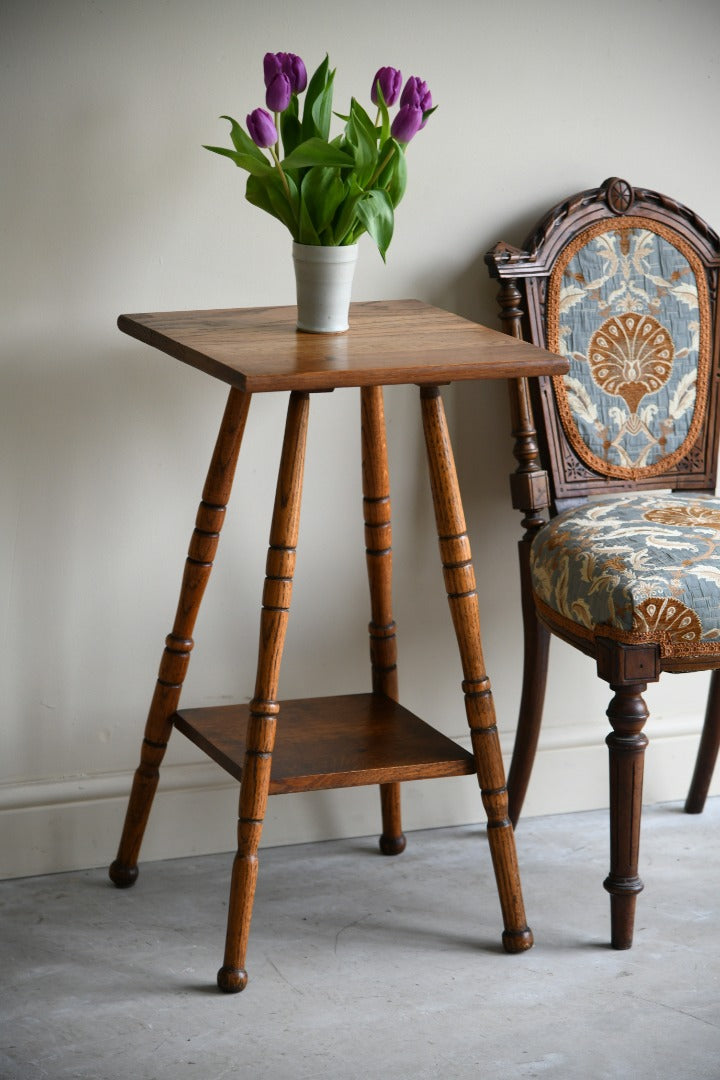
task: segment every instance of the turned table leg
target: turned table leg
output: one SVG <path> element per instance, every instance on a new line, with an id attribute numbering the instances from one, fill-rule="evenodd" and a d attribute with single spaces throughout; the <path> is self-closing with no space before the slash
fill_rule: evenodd
<path id="1" fill-rule="evenodd" d="M 365 527 L 366 559 L 371 601 L 371 620 L 369 627 L 373 691 L 398 701 L 396 627 L 392 613 L 392 532 L 388 461 L 382 386 L 361 388 L 361 417 L 363 500 Z M 402 829 L 400 783 L 380 784 L 383 831 L 380 840 L 380 849 L 384 855 L 397 855 L 405 849 L 406 839 Z"/>
<path id="2" fill-rule="evenodd" d="M 120 888 L 132 886 L 138 875 L 137 861 L 159 778 L 159 770 L 172 729 L 172 718 L 177 709 L 193 646 L 192 634 L 206 585 L 209 579 L 230 494 L 250 403 L 250 395 L 233 388 L 230 392 L 202 495 L 186 561 L 178 605 L 172 632 L 167 638 L 159 669 L 157 682 L 147 718 L 140 763 L 135 773 L 117 856 L 109 870 L 110 879 Z"/>
<path id="3" fill-rule="evenodd" d="M 424 428 L 433 500 L 446 588 L 463 667 L 465 704 L 484 807 L 488 818 L 488 836 L 505 928 L 502 937 L 504 949 L 512 953 L 524 951 L 533 945 L 533 936 L 526 922 L 513 831 L 508 815 L 508 797 L 496 723 L 490 682 L 486 674 L 482 650 L 478 601 L 471 552 L 442 399 L 438 387 L 421 387 L 421 398 Z"/>
<path id="4" fill-rule="evenodd" d="M 217 975 L 218 987 L 229 993 L 243 991 L 248 979 L 245 962 L 258 868 L 258 851 L 267 802 L 279 704 L 277 700 L 280 668 L 289 614 L 298 536 L 309 406 L 308 393 L 293 392 L 290 397 L 271 528 L 261 615 L 258 663 L 254 697 L 251 702 L 239 803 L 238 850 L 233 863 L 224 963 Z"/>

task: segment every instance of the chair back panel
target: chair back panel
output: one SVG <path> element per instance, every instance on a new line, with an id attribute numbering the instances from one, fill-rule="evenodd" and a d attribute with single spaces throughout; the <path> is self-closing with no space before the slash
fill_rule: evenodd
<path id="1" fill-rule="evenodd" d="M 554 504 L 629 488 L 664 488 L 714 491 L 717 453 L 716 411 L 718 395 L 716 313 L 720 243 L 716 234 L 686 208 L 653 192 L 633 188 L 614 178 L 555 207 L 532 234 L 522 252 L 501 244 L 486 257 L 492 274 L 516 282 L 524 298 L 523 336 L 569 359 L 568 375 L 540 380 L 534 395 L 545 464 L 549 469 Z"/>

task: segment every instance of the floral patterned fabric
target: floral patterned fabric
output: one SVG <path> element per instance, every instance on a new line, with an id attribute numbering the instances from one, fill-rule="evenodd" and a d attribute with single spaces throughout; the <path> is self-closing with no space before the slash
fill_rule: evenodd
<path id="1" fill-rule="evenodd" d="M 709 358 L 709 308 L 702 271 L 693 252 L 681 237 L 642 219 L 628 217 L 613 223 L 599 222 L 584 232 L 561 254 L 548 288 L 548 347 L 570 359 L 570 373 L 554 380 L 562 423 L 572 447 L 585 464 L 604 475 L 640 479 L 670 470 L 695 441 L 701 420 Z"/>
<path id="2" fill-rule="evenodd" d="M 707 655 L 720 653 L 720 499 L 712 496 L 645 493 L 595 499 L 558 515 L 538 533 L 532 545 L 531 560 L 533 587 L 541 615 L 544 606 L 579 634 L 592 639 L 597 633 L 630 643 L 658 642 L 662 656 Z"/>

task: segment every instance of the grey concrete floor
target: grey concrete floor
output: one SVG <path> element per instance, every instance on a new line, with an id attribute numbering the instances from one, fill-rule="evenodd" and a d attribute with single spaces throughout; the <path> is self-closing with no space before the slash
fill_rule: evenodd
<path id="1" fill-rule="evenodd" d="M 599 812 L 524 820 L 517 834 L 526 905 L 537 945 L 524 955 L 508 956 L 500 948 L 501 922 L 483 827 L 468 827 L 412 833 L 400 858 L 382 858 L 372 837 L 263 851 L 248 963 L 250 982 L 242 995 L 222 996 L 213 981 L 222 957 L 231 856 L 205 856 L 143 865 L 135 888 L 116 892 L 101 869 L 0 883 L 0 1076 L 5 1080 L 84 1078 L 91 1080 L 216 1080 L 226 1077 L 308 1080 L 515 1078 L 719 1080 L 720 1070 L 720 799 L 714 799 L 701 817 L 686 817 L 677 804 L 645 808 L 641 857 L 645 891 L 639 898 L 635 945 L 630 952 L 614 952 L 608 947 L 609 903 L 601 884 L 607 869 L 607 815 Z"/>

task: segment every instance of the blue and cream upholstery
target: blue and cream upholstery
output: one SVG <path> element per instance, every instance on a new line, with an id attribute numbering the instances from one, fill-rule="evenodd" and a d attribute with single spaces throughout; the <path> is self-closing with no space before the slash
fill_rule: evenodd
<path id="1" fill-rule="evenodd" d="M 602 221 L 585 230 L 561 253 L 548 284 L 547 318 L 548 348 L 569 358 L 570 373 L 554 380 L 556 400 L 564 432 L 574 452 L 588 468 L 611 479 L 632 481 L 639 486 L 673 470 L 691 451 L 702 427 L 711 358 L 710 306 L 705 277 L 695 254 L 679 234 L 641 218 L 628 216 L 612 222 Z M 663 656 L 720 654 L 720 500 L 704 496 L 646 492 L 609 496 L 560 513 L 534 539 L 531 559 L 533 586 L 539 613 L 585 637 L 610 636 L 627 643 L 658 642 Z"/>
<path id="2" fill-rule="evenodd" d="M 652 231 L 643 220 L 627 216 L 609 227 L 604 221 L 582 232 L 561 254 L 548 285 L 548 347 L 568 357 L 570 373 L 555 380 L 557 403 L 568 439 L 581 460 L 599 474 L 638 481 L 668 472 L 691 448 L 702 422 L 705 389 L 710 361 L 710 314 L 705 277 L 694 252 L 680 236 L 661 226 Z"/>
<path id="3" fill-rule="evenodd" d="M 720 498 L 646 492 L 595 499 L 556 516 L 535 538 L 531 554 L 533 587 L 540 616 L 545 612 L 582 637 L 608 636 L 629 644 L 658 642 L 663 658 L 720 653 Z"/>

